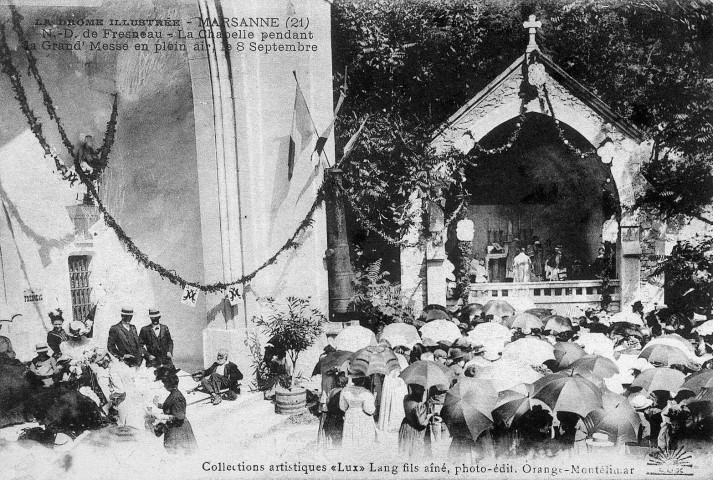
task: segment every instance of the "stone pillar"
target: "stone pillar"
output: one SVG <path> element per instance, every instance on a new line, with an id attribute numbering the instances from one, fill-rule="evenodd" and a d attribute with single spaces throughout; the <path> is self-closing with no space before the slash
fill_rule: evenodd
<path id="1" fill-rule="evenodd" d="M 420 213 L 421 209 L 421 200 L 414 197 L 411 200 L 408 214 L 414 217 L 414 223 L 403 238 L 407 245 L 401 248 L 400 260 L 401 272 L 401 278 L 400 278 L 402 294 L 409 299 L 412 304 L 415 314 L 419 314 L 427 303 L 426 298 L 426 274 L 427 268 L 425 259 L 426 255 L 425 246 L 418 244 L 423 226 Z"/>
<path id="2" fill-rule="evenodd" d="M 195 52 L 192 47 L 198 41 L 187 43 L 193 92 L 205 283 L 230 282 L 261 268 L 292 236 L 312 205 L 322 179 L 322 168 L 334 162 L 333 135 L 325 146 L 320 165 L 308 182 L 309 172 L 301 177 L 303 185 L 287 178 L 287 159 L 297 76 L 316 129 L 320 135 L 332 119 L 331 77 L 323 72 L 331 72 L 330 5 L 320 0 L 292 0 L 293 13 L 289 13 L 287 4 L 272 2 L 220 2 L 216 0 L 197 0 L 197 4 L 187 5 L 183 12 L 183 26 L 192 27 L 195 40 L 201 27 L 194 19 L 239 18 L 279 18 L 279 26 L 251 29 L 255 43 L 261 45 L 261 31 L 284 31 L 287 15 L 309 18 L 315 50 L 272 52 L 268 55 L 248 48 L 249 39 L 241 42 L 244 48 L 237 48 L 238 40 L 219 40 L 225 37 L 222 26 L 205 27 L 214 36 L 204 42 L 209 47 Z M 267 297 L 281 299 L 290 295 L 311 298 L 314 305 L 327 312 L 327 273 L 324 257 L 326 246 L 326 222 L 323 208 L 316 208 L 312 225 L 295 238 L 299 246 L 281 254 L 267 267 L 262 269 L 245 287 L 239 305 L 232 307 L 221 292 L 207 295 L 207 326 L 203 334 L 204 362 L 213 362 L 217 348 L 229 348 L 233 360 L 247 376 L 250 372 L 252 359 L 244 342 L 257 333 L 251 318 L 261 314 L 261 301 Z"/>

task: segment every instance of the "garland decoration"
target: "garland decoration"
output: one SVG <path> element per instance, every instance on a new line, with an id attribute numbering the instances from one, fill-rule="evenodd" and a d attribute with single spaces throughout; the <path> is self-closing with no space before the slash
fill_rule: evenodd
<path id="1" fill-rule="evenodd" d="M 551 119 L 552 119 L 560 141 L 573 153 L 581 158 L 585 158 L 589 155 L 598 155 L 595 149 L 586 152 L 579 149 L 572 144 L 566 137 L 566 135 L 561 125 L 560 120 L 556 118 L 552 103 L 546 86 L 542 85 L 542 93 L 551 113 Z M 540 92 L 539 87 L 537 91 L 539 98 Z"/>
<path id="2" fill-rule="evenodd" d="M 87 179 L 84 173 L 78 170 L 79 177 L 88 189 L 102 214 L 105 222 L 115 233 L 130 254 L 145 268 L 156 272 L 163 278 L 183 288 L 190 286 L 207 293 L 225 291 L 228 287 L 248 283 L 262 270 L 275 263 L 280 255 L 286 251 L 300 247 L 297 239 L 303 232 L 313 224 L 314 213 L 321 204 L 324 198 L 324 182 L 319 188 L 315 199 L 307 214 L 291 236 L 276 252 L 261 265 L 251 272 L 231 282 L 218 282 L 206 285 L 188 281 L 182 277 L 173 270 L 169 270 L 153 261 L 142 251 L 124 231 L 102 203 L 96 188 L 92 182 Z"/>
<path id="3" fill-rule="evenodd" d="M 424 239 L 414 243 L 410 243 L 402 239 L 397 239 L 388 235 L 376 227 L 376 225 L 370 220 L 367 217 L 360 208 L 358 208 L 352 198 L 343 190 L 344 197 L 352 210 L 360 221 L 362 227 L 371 232 L 374 233 L 390 245 L 405 248 L 412 248 L 422 246 L 425 244 Z M 465 201 L 464 199 L 444 223 L 444 229 L 447 229 L 456 218 L 465 205 Z"/>
<path id="4" fill-rule="evenodd" d="M 416 247 L 424 244 L 424 240 L 414 243 L 409 243 L 403 240 L 392 237 L 381 230 L 370 220 L 366 216 L 361 209 L 356 206 L 356 202 L 344 190 L 344 196 L 353 211 L 359 220 L 362 227 L 367 230 L 374 233 L 392 246 L 407 247 Z M 520 114 L 516 122 L 515 128 L 504 145 L 495 148 L 487 149 L 476 142 L 473 149 L 477 155 L 491 155 L 503 153 L 511 148 L 520 136 L 526 119 L 525 103 L 521 104 Z M 465 200 L 458 206 L 444 224 L 445 230 L 457 218 L 460 212 L 465 205 Z M 454 170 L 463 166 L 477 167 L 479 165 L 467 156 L 463 155 L 459 163 L 453 168 Z"/>
<path id="5" fill-rule="evenodd" d="M 37 139 L 44 151 L 46 156 L 51 157 L 54 161 L 56 170 L 59 172 L 63 180 L 69 181 L 71 186 L 75 184 L 78 179 L 77 175 L 69 170 L 69 169 L 57 156 L 42 133 L 42 126 L 31 107 L 29 105 L 27 97 L 21 81 L 21 76 L 12 62 L 11 53 L 7 44 L 4 24 L 0 23 L 0 68 L 9 78 L 14 95 L 20 104 L 21 110 L 27 120 L 31 130 Z"/>
<path id="6" fill-rule="evenodd" d="M 28 61 L 28 73 L 36 80 L 49 116 L 57 125 L 62 141 L 69 152 L 71 158 L 75 157 L 74 147 L 61 124 L 60 118 L 56 111 L 51 98 L 42 80 L 37 67 L 37 62 L 36 58 L 32 52 L 31 48 L 22 28 L 21 23 L 23 18 L 15 6 L 11 4 L 9 7 L 11 11 L 13 27 L 24 50 Z"/>
<path id="7" fill-rule="evenodd" d="M 313 224 L 313 215 L 324 199 L 324 182 L 319 188 L 315 199 L 305 217 L 293 233 L 278 250 L 261 265 L 251 272 L 231 282 L 219 282 L 205 285 L 185 279 L 173 270 L 169 270 L 153 261 L 140 249 L 121 227 L 102 202 L 96 187 L 89 177 L 78 168 L 74 173 L 64 164 L 54 152 L 42 131 L 43 126 L 29 105 L 28 99 L 21 81 L 21 76 L 12 61 L 11 53 L 7 44 L 4 24 L 0 22 L 0 68 L 9 78 L 16 98 L 31 130 L 47 155 L 54 159 L 56 169 L 61 173 L 63 179 L 69 181 L 72 186 L 79 179 L 93 198 L 107 226 L 112 229 L 126 249 L 143 267 L 156 272 L 163 278 L 183 288 L 190 286 L 205 292 L 223 292 L 229 287 L 250 282 L 260 271 L 275 263 L 280 255 L 288 250 L 295 249 L 300 245 L 297 240 L 300 235 Z M 30 73 L 37 82 L 49 115 L 56 123 L 64 144 L 70 154 L 74 157 L 75 149 L 61 123 L 53 104 L 51 96 L 47 90 L 36 67 L 36 60 L 30 49 L 19 22 L 22 18 L 12 6 L 13 10 L 13 24 L 27 55 L 30 66 Z M 114 94 L 113 107 L 101 150 L 101 159 L 104 164 L 108 163 L 108 157 L 115 138 L 118 109 L 118 97 Z"/>

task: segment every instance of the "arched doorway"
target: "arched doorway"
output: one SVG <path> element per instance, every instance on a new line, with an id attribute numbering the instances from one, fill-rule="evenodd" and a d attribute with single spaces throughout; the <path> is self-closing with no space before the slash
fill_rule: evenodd
<path id="1" fill-rule="evenodd" d="M 538 52 L 536 59 L 529 58 L 532 52 L 521 56 L 487 86 L 467 102 L 435 131 L 430 145 L 443 156 L 455 151 L 463 153 L 507 145 L 502 155 L 478 156 L 486 169 L 478 168 L 480 178 L 470 179 L 469 189 L 482 190 L 474 196 L 475 209 L 485 216 L 482 245 L 488 247 L 487 230 L 496 231 L 499 239 L 501 231 L 529 236 L 549 237 L 551 243 L 560 242 L 576 253 L 583 265 L 591 262 L 601 242 L 602 224 L 609 219 L 609 239 L 616 239 L 616 271 L 620 280 L 612 283 L 620 297 L 620 304 L 630 303 L 642 288 L 642 251 L 651 250 L 641 232 L 643 219 L 634 207 L 636 194 L 646 184 L 640 173 L 640 164 L 648 158 L 651 148 L 641 133 L 548 58 Z M 401 289 L 412 298 L 416 307 L 430 303 L 446 303 L 446 244 L 439 235 L 431 235 L 424 246 L 406 247 L 401 250 Z M 579 285 L 541 286 L 539 294 L 533 287 L 533 296 L 564 295 L 569 291 L 583 295 L 582 302 L 594 305 L 601 300 L 601 283 L 598 279 Z M 516 147 L 509 137 L 522 112 L 528 116 L 519 139 L 528 147 Z M 417 223 L 406 236 L 413 244 L 424 227 L 433 234 L 433 225 L 426 226 Z M 492 222 L 500 222 L 496 229 L 489 225 L 487 204 L 491 206 Z M 502 288 L 498 295 L 509 288 L 506 282 L 498 282 Z M 507 265 L 500 278 L 507 280 Z M 548 182 L 548 177 L 555 177 L 556 181 Z"/>
<path id="2" fill-rule="evenodd" d="M 473 302 L 501 296 L 527 293 L 547 307 L 560 303 L 574 303 L 581 307 L 595 307 L 593 299 L 601 296 L 601 279 L 603 274 L 615 280 L 619 254 L 617 232 L 607 231 L 612 219 L 619 220 L 621 216 L 618 192 L 610 167 L 602 162 L 590 143 L 575 130 L 563 124 L 557 128 L 551 118 L 538 113 L 529 113 L 525 118 L 516 140 L 503 152 L 487 155 L 470 154 L 476 166 L 469 168 L 463 187 L 471 196 L 465 217 L 473 221 L 475 228 L 468 263 L 479 263 L 486 269 L 486 277 L 475 264 L 471 272 Z M 481 139 L 480 144 L 485 150 L 506 144 L 518 127 L 519 119 L 511 119 L 494 128 Z M 517 285 L 523 280 L 514 273 L 513 260 L 521 250 L 533 261 L 527 277 L 528 285 Z M 454 264 L 462 261 L 452 225 L 445 247 L 447 257 Z M 554 274 L 549 265 L 556 258 L 560 267 Z M 609 260 L 608 267 L 603 273 L 602 251 Z M 614 301 L 618 300 L 618 292 L 614 291 Z"/>

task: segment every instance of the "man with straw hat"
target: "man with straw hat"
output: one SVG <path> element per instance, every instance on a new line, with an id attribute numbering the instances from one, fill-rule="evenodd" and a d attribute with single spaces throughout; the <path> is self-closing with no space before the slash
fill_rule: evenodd
<path id="1" fill-rule="evenodd" d="M 110 327 L 107 344 L 107 350 L 117 358 L 123 360 L 127 358 L 133 358 L 140 365 L 145 352 L 141 343 L 136 327 L 130 323 L 134 313 L 132 307 L 124 307 L 121 311 L 121 321 Z"/>
<path id="2" fill-rule="evenodd" d="M 139 336 L 141 342 L 147 353 L 147 367 L 172 364 L 173 341 L 168 327 L 160 322 L 161 314 L 158 309 L 153 308 L 149 309 L 150 324 L 142 327 Z"/>

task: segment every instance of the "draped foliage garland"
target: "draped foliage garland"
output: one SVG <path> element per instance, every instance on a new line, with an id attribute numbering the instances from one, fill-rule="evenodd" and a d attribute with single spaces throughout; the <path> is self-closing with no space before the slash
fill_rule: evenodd
<path id="1" fill-rule="evenodd" d="M 20 75 L 12 60 L 11 53 L 6 38 L 5 25 L 0 22 L 0 67 L 10 80 L 14 95 L 18 102 L 31 130 L 47 155 L 52 158 L 61 177 L 72 185 L 79 180 L 87 188 L 102 215 L 104 221 L 108 227 L 112 229 L 124 247 L 142 266 L 159 274 L 162 278 L 182 287 L 191 286 L 205 292 L 222 292 L 231 286 L 248 283 L 262 270 L 275 263 L 280 255 L 299 246 L 298 237 L 313 224 L 314 213 L 324 200 L 325 184 L 321 185 L 317 191 L 316 197 L 305 217 L 292 234 L 275 253 L 253 271 L 233 281 L 204 284 L 187 280 L 177 273 L 151 260 L 135 243 L 112 216 L 102 202 L 96 187 L 89 177 L 78 168 L 74 173 L 61 161 L 43 134 L 43 126 L 30 106 Z M 71 157 L 75 156 L 75 147 L 69 138 L 37 68 L 37 61 L 21 26 L 22 15 L 11 5 L 13 27 L 27 56 L 30 74 L 37 83 L 50 119 L 54 120 L 63 142 Z M 100 152 L 101 163 L 106 165 L 115 138 L 118 107 L 118 94 L 114 94 L 112 111 Z"/>

